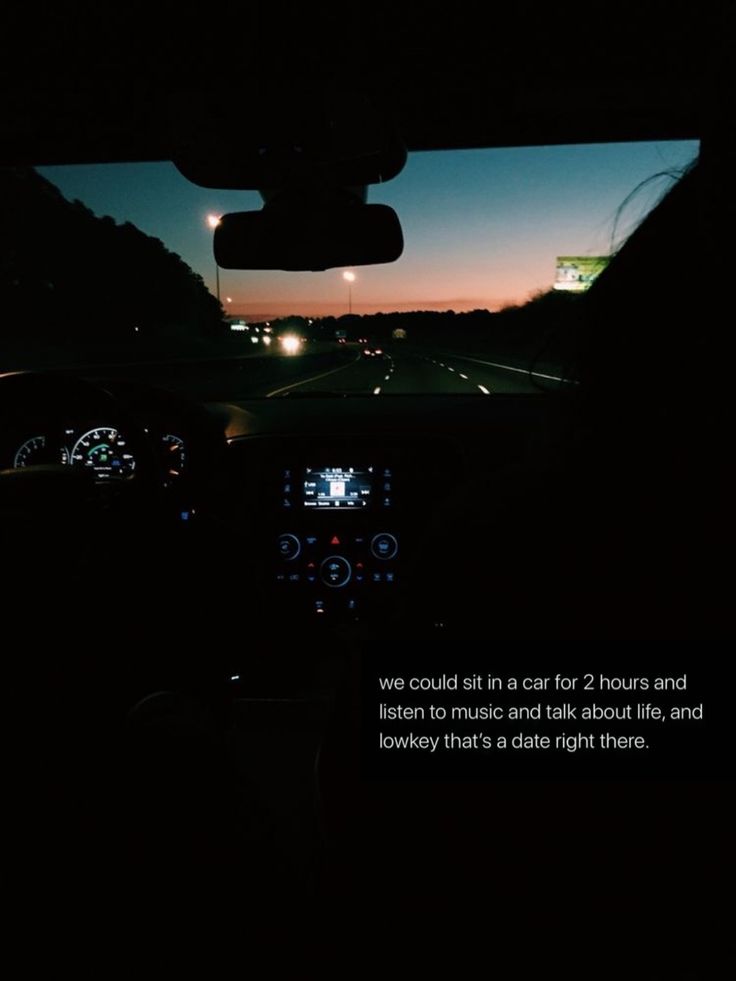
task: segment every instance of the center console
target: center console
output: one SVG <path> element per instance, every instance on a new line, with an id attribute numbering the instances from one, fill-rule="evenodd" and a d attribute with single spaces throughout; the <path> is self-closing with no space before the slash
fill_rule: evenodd
<path id="1" fill-rule="evenodd" d="M 241 593 L 250 589 L 250 601 L 274 629 L 274 638 L 293 626 L 298 635 L 306 620 L 316 623 L 372 622 L 383 625 L 421 607 L 427 576 L 435 576 L 433 545 L 438 517 L 445 523 L 454 521 L 457 492 L 467 484 L 467 466 L 456 444 L 441 434 L 430 436 L 388 427 L 380 433 L 354 431 L 315 436 L 309 432 L 256 434 L 231 439 L 227 454 L 224 486 L 217 487 L 218 520 L 226 531 L 230 561 L 225 580 Z M 349 406 L 332 400 L 329 407 L 339 423 L 343 411 L 350 423 Z M 311 403 L 305 400 L 304 414 L 308 422 Z"/>
<path id="2" fill-rule="evenodd" d="M 395 466 L 389 459 L 340 459 L 296 461 L 280 470 L 279 499 L 279 529 L 273 544 L 272 572 L 274 584 L 302 608 L 315 616 L 361 617 L 370 610 L 380 607 L 394 588 L 399 578 L 402 546 L 399 518 L 401 501 Z"/>

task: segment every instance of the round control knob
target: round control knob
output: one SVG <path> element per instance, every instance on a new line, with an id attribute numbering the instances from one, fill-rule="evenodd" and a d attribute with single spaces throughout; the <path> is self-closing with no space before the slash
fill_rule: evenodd
<path id="1" fill-rule="evenodd" d="M 343 556 L 329 556 L 321 562 L 320 571 L 320 575 L 323 582 L 328 586 L 336 588 L 344 586 L 350 580 L 352 571 L 350 563 Z"/>
<path id="2" fill-rule="evenodd" d="M 389 533 L 379 533 L 372 538 L 370 547 L 372 553 L 376 558 L 384 560 L 389 560 L 395 557 L 398 551 L 398 543 L 396 537 Z"/>
<path id="3" fill-rule="evenodd" d="M 278 543 L 278 548 L 281 558 L 290 561 L 297 558 L 301 551 L 301 545 L 299 540 L 294 534 L 286 533 L 279 536 Z"/>

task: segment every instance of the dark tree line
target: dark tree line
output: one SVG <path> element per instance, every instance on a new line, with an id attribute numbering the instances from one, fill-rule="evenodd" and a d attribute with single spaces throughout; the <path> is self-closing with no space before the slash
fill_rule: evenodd
<path id="1" fill-rule="evenodd" d="M 507 308 L 497 312 L 480 309 L 468 312 L 440 311 L 391 312 L 360 316 L 328 317 L 315 322 L 318 329 L 325 337 L 334 335 L 334 330 L 345 329 L 351 341 L 363 337 L 389 344 L 396 329 L 405 330 L 407 344 L 507 359 L 526 366 L 537 360 L 562 367 L 570 364 L 575 358 L 580 340 L 579 295 L 551 290 L 535 297 L 525 304 Z"/>
<path id="2" fill-rule="evenodd" d="M 90 341 L 165 336 L 216 337 L 226 332 L 222 309 L 203 281 L 179 256 L 169 251 L 160 240 L 147 235 L 130 223 L 118 224 L 110 217 L 96 217 L 82 202 L 68 202 L 57 188 L 29 167 L 0 170 L 0 342 L 53 342 L 58 339 Z"/>

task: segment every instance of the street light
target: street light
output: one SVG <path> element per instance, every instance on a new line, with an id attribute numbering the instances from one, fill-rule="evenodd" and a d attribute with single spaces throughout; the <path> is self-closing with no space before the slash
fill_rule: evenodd
<path id="1" fill-rule="evenodd" d="M 349 314 L 352 314 L 352 284 L 356 281 L 356 276 L 354 272 L 348 270 L 343 272 L 343 278 L 348 284 Z"/>
<path id="2" fill-rule="evenodd" d="M 210 229 L 214 231 L 221 221 L 221 217 L 214 214 L 209 214 L 207 217 L 207 223 Z M 216 278 L 216 295 L 219 304 L 220 301 L 220 290 L 219 267 L 215 260 Z"/>

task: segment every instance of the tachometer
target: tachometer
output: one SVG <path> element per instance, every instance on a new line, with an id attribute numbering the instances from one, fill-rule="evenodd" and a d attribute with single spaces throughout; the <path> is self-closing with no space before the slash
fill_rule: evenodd
<path id="1" fill-rule="evenodd" d="M 30 438 L 19 447 L 14 458 L 14 468 L 22 468 L 36 465 L 49 464 L 69 464 L 69 454 L 66 447 L 61 447 L 48 442 L 45 436 L 41 435 Z"/>
<path id="2" fill-rule="evenodd" d="M 99 427 L 84 434 L 74 446 L 71 456 L 72 464 L 93 470 L 97 480 L 104 480 L 130 478 L 134 473 L 136 465 L 135 457 L 129 451 L 125 437 L 116 429 L 109 427 Z"/>
<path id="3" fill-rule="evenodd" d="M 186 452 L 184 440 L 179 436 L 172 434 L 167 434 L 162 436 L 163 459 L 165 470 L 167 477 L 177 477 L 182 474 L 186 460 Z"/>

